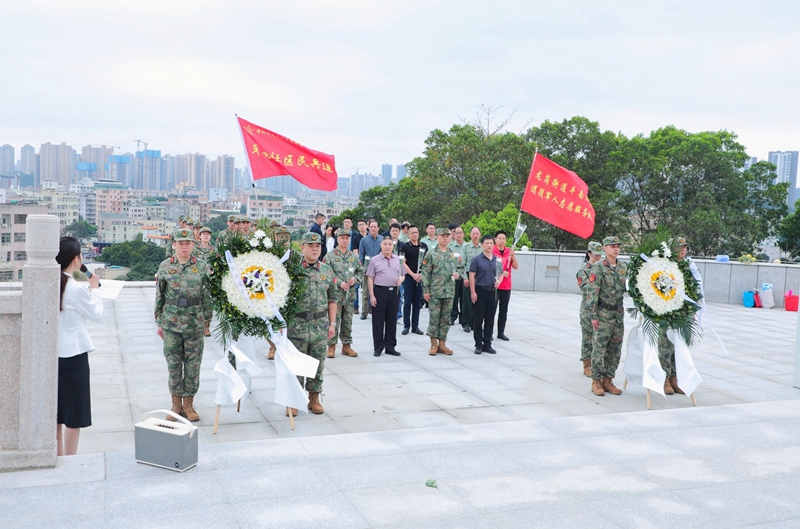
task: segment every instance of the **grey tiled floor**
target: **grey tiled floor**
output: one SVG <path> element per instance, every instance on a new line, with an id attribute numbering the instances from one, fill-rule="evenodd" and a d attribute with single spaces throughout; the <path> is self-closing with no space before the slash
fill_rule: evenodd
<path id="1" fill-rule="evenodd" d="M 354 320 L 354 347 L 360 355 L 356 358 L 337 356 L 326 361 L 323 400 L 327 414 L 315 418 L 301 414 L 292 432 L 281 407 L 273 403 L 274 369 L 263 347 L 255 359 L 265 372 L 254 380 L 252 394 L 244 399 L 240 414 L 232 407 L 222 408 L 219 433 L 212 434 L 217 381 L 212 368 L 222 353 L 212 338 L 207 338 L 200 388 L 195 404 L 201 417 L 202 438 L 206 443 L 406 429 L 638 411 L 646 408 L 643 388 L 630 386 L 622 397 L 595 397 L 590 391 L 590 381 L 582 375 L 579 359 L 580 331 L 577 322 L 579 295 L 513 292 L 508 327 L 509 342 L 494 341 L 498 355 L 473 355 L 472 337 L 457 326 L 450 329 L 448 344 L 456 351 L 452 357 L 428 355 L 429 338 L 412 334 L 398 337 L 399 358 L 372 355 L 370 320 Z M 85 431 L 80 446 L 81 454 L 133 447 L 133 424 L 147 411 L 169 406 L 166 366 L 152 316 L 153 288 L 125 288 L 118 299 L 106 305 L 106 315 L 102 322 L 89 328 L 97 349 L 91 356 L 94 425 Z M 725 356 L 709 330 L 693 354 L 704 381 L 695 394 L 700 406 L 800 399 L 800 390 L 791 386 L 797 313 L 715 304 L 710 307 L 715 329 L 723 338 L 730 354 Z M 687 397 L 676 396 L 666 399 L 654 394 L 653 409 L 678 409 L 691 405 Z M 427 328 L 427 310 L 421 310 L 421 329 Z M 621 369 L 616 381 L 619 386 L 624 381 Z M 628 331 L 635 322 L 625 321 Z"/>
<path id="2" fill-rule="evenodd" d="M 791 387 L 797 314 L 720 305 L 710 306 L 715 326 L 731 354 L 725 356 L 709 332 L 693 356 L 704 380 L 697 392 L 698 408 L 685 397 L 653 397 L 653 411 L 646 411 L 643 388 L 630 386 L 622 396 L 593 397 L 579 362 L 578 296 L 519 292 L 513 293 L 507 342 L 495 342 L 496 356 L 472 354 L 471 336 L 453 327 L 448 344 L 456 351 L 452 357 L 428 357 L 426 336 L 398 336 L 401 358 L 371 356 L 369 320 L 354 322 L 354 346 L 361 356 L 326 361 L 323 416 L 300 415 L 292 432 L 280 406 L 272 403 L 273 366 L 261 353 L 256 360 L 264 369 L 238 414 L 233 407 L 224 408 L 219 433 L 212 433 L 216 380 L 211 370 L 222 352 L 208 339 L 197 401 L 200 414 L 200 464 L 182 475 L 133 462 L 133 425 L 145 411 L 169 406 L 165 363 L 152 319 L 153 289 L 127 287 L 115 302 L 107 303 L 104 321 L 90 329 L 97 349 L 91 356 L 94 425 L 83 433 L 78 456 L 61 458 L 56 469 L 0 474 L 0 527 L 404 527 L 577 527 L 616 528 L 681 527 L 800 527 L 800 390 Z M 427 479 L 437 479 L 437 489 L 424 486 Z"/>

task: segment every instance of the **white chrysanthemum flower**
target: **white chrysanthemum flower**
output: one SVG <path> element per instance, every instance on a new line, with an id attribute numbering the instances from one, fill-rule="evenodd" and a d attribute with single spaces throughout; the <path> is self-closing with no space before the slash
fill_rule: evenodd
<path id="1" fill-rule="evenodd" d="M 667 258 L 661 257 L 654 257 L 648 262 L 644 262 L 639 269 L 636 279 L 636 285 L 642 296 L 642 301 L 652 309 L 657 314 L 662 315 L 680 309 L 684 302 L 685 288 L 684 277 L 677 264 Z"/>
<path id="2" fill-rule="evenodd" d="M 266 234 L 263 230 L 259 229 L 254 233 L 254 237 L 258 239 L 263 239 L 265 236 L 266 238 Z"/>
<path id="3" fill-rule="evenodd" d="M 666 242 L 662 240 L 661 244 L 663 252 L 663 256 L 667 258 L 670 258 L 672 254 L 670 249 Z"/>
<path id="4" fill-rule="evenodd" d="M 252 238 L 249 242 L 250 246 L 254 248 L 258 247 L 260 245 L 260 241 L 256 238 Z"/>
<path id="5" fill-rule="evenodd" d="M 268 249 L 272 248 L 273 247 L 273 243 L 270 238 L 265 235 L 263 238 L 262 242 L 265 248 Z"/>
<path id="6" fill-rule="evenodd" d="M 652 253 L 651 251 L 651 256 L 654 257 L 659 257 L 659 251 L 657 248 L 655 251 L 654 249 Z"/>
<path id="7" fill-rule="evenodd" d="M 271 281 L 263 280 L 268 274 L 271 278 L 272 289 L 269 293 L 270 299 L 279 310 L 284 307 L 288 299 L 291 282 L 291 278 L 278 257 L 267 252 L 253 251 L 233 258 L 239 273 L 245 275 L 251 280 L 255 277 L 255 268 L 259 273 L 259 281 L 253 281 L 253 285 L 249 288 L 243 285 L 242 278 L 236 278 L 229 271 L 222 277 L 222 287 L 226 294 L 227 300 L 238 310 L 250 317 L 264 317 L 270 319 L 275 316 L 265 295 L 259 296 L 257 291 L 259 286 L 269 285 Z M 243 295 L 235 282 L 238 279 L 247 293 L 252 295 L 249 302 Z"/>

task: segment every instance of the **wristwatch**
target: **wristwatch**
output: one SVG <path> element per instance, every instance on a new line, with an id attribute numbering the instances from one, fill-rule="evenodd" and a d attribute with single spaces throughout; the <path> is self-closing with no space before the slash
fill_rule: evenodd
<path id="1" fill-rule="evenodd" d="M 337 324 L 334 322 L 329 322 L 329 326 L 334 326 Z"/>

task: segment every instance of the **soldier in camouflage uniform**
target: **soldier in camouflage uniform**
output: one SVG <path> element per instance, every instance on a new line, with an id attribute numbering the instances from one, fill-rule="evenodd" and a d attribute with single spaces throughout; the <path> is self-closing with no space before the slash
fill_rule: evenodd
<path id="1" fill-rule="evenodd" d="M 224 241 L 226 236 L 231 232 L 232 232 L 234 227 L 235 215 L 228 215 L 227 220 L 227 228 L 220 231 L 217 237 L 216 241 L 216 245 L 219 245 L 221 241 Z"/>
<path id="2" fill-rule="evenodd" d="M 155 309 L 155 318 L 158 328 L 157 333 L 164 341 L 164 351 L 169 373 L 169 386 L 172 397 L 172 412 L 181 414 L 191 421 L 198 421 L 199 417 L 193 407 L 193 399 L 199 388 L 199 377 L 204 345 L 203 333 L 204 321 L 211 319 L 211 310 L 206 298 L 208 278 L 207 264 L 192 255 L 194 240 L 191 230 L 186 228 L 173 231 L 175 255 L 161 262 L 157 274 Z M 168 416 L 167 420 L 175 420 Z"/>
<path id="3" fill-rule="evenodd" d="M 174 241 L 173 236 L 174 230 L 169 236 L 166 243 L 166 247 L 165 256 L 168 258 L 174 256 L 174 250 L 172 245 Z M 185 215 L 181 215 L 178 219 L 178 229 L 186 228 L 186 222 L 189 217 Z"/>
<path id="4" fill-rule="evenodd" d="M 363 267 L 360 262 L 357 255 L 352 251 L 348 250 L 351 234 L 349 230 L 342 228 L 336 231 L 337 246 L 332 252 L 328 252 L 322 261 L 332 268 L 337 281 L 338 291 L 336 326 L 334 336 L 328 340 L 327 358 L 334 358 L 338 334 L 342 342 L 342 354 L 347 356 L 356 357 L 358 353 L 352 349 L 352 324 L 356 287 L 364 273 Z"/>
<path id="5" fill-rule="evenodd" d="M 685 394 L 678 386 L 676 373 L 674 344 L 670 341 L 666 334 L 666 330 L 661 330 L 659 335 L 658 348 L 658 354 L 660 363 L 666 374 L 664 386 L 665 394 L 673 395 L 674 393 Z M 685 238 L 677 238 L 673 243 L 672 248 L 673 256 L 674 254 L 679 262 L 686 257 L 687 251 L 687 246 Z"/>
<path id="6" fill-rule="evenodd" d="M 210 244 L 211 234 L 211 229 L 208 227 L 200 227 L 199 234 L 200 242 L 196 243 L 192 255 L 205 262 L 206 264 L 210 264 L 210 259 L 211 255 L 215 254 L 216 250 L 214 246 Z M 208 337 L 211 336 L 210 326 L 211 320 L 210 317 L 205 321 L 204 328 L 204 336 Z"/>
<path id="7" fill-rule="evenodd" d="M 454 224 L 449 227 L 451 231 L 452 239 L 447 247 L 457 261 L 457 271 L 459 274 L 459 279 L 455 280 L 454 287 L 454 296 L 452 302 L 452 307 L 449 324 L 453 326 L 458 318 L 459 325 L 463 325 L 464 321 L 463 313 L 465 308 L 461 301 L 464 296 L 464 279 L 468 276 L 464 258 L 464 234 L 463 229 L 459 226 Z"/>
<path id="8" fill-rule="evenodd" d="M 320 361 L 315 378 L 306 379 L 305 389 L 310 392 L 308 408 L 315 414 L 321 414 L 325 411 L 319 401 L 319 395 L 322 390 L 324 362 L 325 362 L 327 341 L 335 336 L 338 293 L 337 280 L 332 268 L 318 259 L 321 252 L 322 236 L 313 232 L 306 232 L 302 238 L 303 268 L 306 274 L 306 292 L 298 302 L 298 311 L 294 323 L 288 330 L 288 337 L 299 351 Z M 297 413 L 296 409 L 292 411 L 293 415 Z"/>
<path id="9" fill-rule="evenodd" d="M 447 334 L 449 330 L 450 314 L 454 292 L 454 280 L 459 276 L 457 272 L 459 261 L 448 248 L 450 233 L 448 228 L 438 228 L 436 232 L 437 246 L 429 249 L 423 260 L 420 272 L 422 277 L 423 297 L 429 304 L 429 323 L 427 333 L 431 340 L 430 355 L 441 353 L 450 355 L 454 352 L 446 346 Z"/>
<path id="10" fill-rule="evenodd" d="M 589 280 L 591 267 L 603 257 L 602 245 L 597 242 L 590 242 L 588 248 L 585 261 L 577 273 L 576 278 L 579 289 L 582 291 L 582 298 L 580 308 L 580 322 L 582 334 L 581 355 L 580 359 L 583 364 L 584 375 L 591 378 L 591 355 L 593 344 L 593 329 L 591 321 L 591 314 L 588 305 L 590 280 Z"/>
<path id="11" fill-rule="evenodd" d="M 624 328 L 624 316 L 623 299 L 626 289 L 627 265 L 617 260 L 620 249 L 619 237 L 610 236 L 603 239 L 603 247 L 606 257 L 593 265 L 590 270 L 588 304 L 594 333 L 591 359 L 592 391 L 595 395 L 602 396 L 607 392 L 618 396 L 622 391 L 614 386 L 613 379 L 620 361 Z"/>

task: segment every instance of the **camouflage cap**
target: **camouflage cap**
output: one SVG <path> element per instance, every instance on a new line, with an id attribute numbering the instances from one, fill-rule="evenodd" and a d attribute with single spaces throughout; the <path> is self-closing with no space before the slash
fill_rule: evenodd
<path id="1" fill-rule="evenodd" d="M 240 216 L 235 216 L 234 221 L 237 224 L 242 222 L 242 217 Z"/>
<path id="2" fill-rule="evenodd" d="M 318 233 L 312 232 L 307 232 L 303 234 L 302 239 L 301 245 L 310 244 L 322 244 L 322 237 Z"/>
<path id="3" fill-rule="evenodd" d="M 185 220 L 186 224 L 189 224 L 194 225 L 194 221 L 190 218 L 187 217 Z"/>
<path id="4" fill-rule="evenodd" d="M 173 241 L 177 242 L 187 240 L 185 241 L 190 241 L 194 242 L 195 238 L 192 230 L 184 228 L 180 228 L 173 231 L 172 235 Z"/>
<path id="5" fill-rule="evenodd" d="M 449 229 L 447 228 L 440 228 L 436 229 L 436 236 L 445 235 L 451 235 L 451 233 Z"/>
<path id="6" fill-rule="evenodd" d="M 346 236 L 350 237 L 352 235 L 350 231 L 343 228 L 341 228 L 336 231 L 336 237 Z"/>
<path id="7" fill-rule="evenodd" d="M 203 228 L 203 224 L 200 222 L 198 222 L 193 225 L 195 229 L 199 229 Z"/>
<path id="8" fill-rule="evenodd" d="M 182 222 L 182 221 L 186 221 L 188 217 L 186 216 L 188 215 L 180 215 L 178 218 L 178 220 Z"/>
<path id="9" fill-rule="evenodd" d="M 598 256 L 602 256 L 604 252 L 603 252 L 601 244 L 593 241 L 588 244 L 588 251 L 592 252 L 594 255 Z"/>
<path id="10" fill-rule="evenodd" d="M 674 239 L 674 243 L 672 244 L 676 247 L 685 246 L 687 246 L 687 243 L 685 238 L 682 237 L 678 237 Z"/>
<path id="11" fill-rule="evenodd" d="M 228 215 L 227 217 L 227 221 L 230 222 L 234 222 L 236 219 L 236 215 Z"/>
<path id="12" fill-rule="evenodd" d="M 620 241 L 618 237 L 614 236 L 609 236 L 603 239 L 603 246 L 609 245 L 620 244 Z"/>
<path id="13" fill-rule="evenodd" d="M 200 233 L 207 233 L 211 234 L 212 233 L 212 229 L 211 231 L 210 227 L 205 226 L 200 229 Z"/>
<path id="14" fill-rule="evenodd" d="M 242 222 L 245 223 L 251 223 L 251 219 L 249 217 L 245 216 L 242 217 Z"/>

